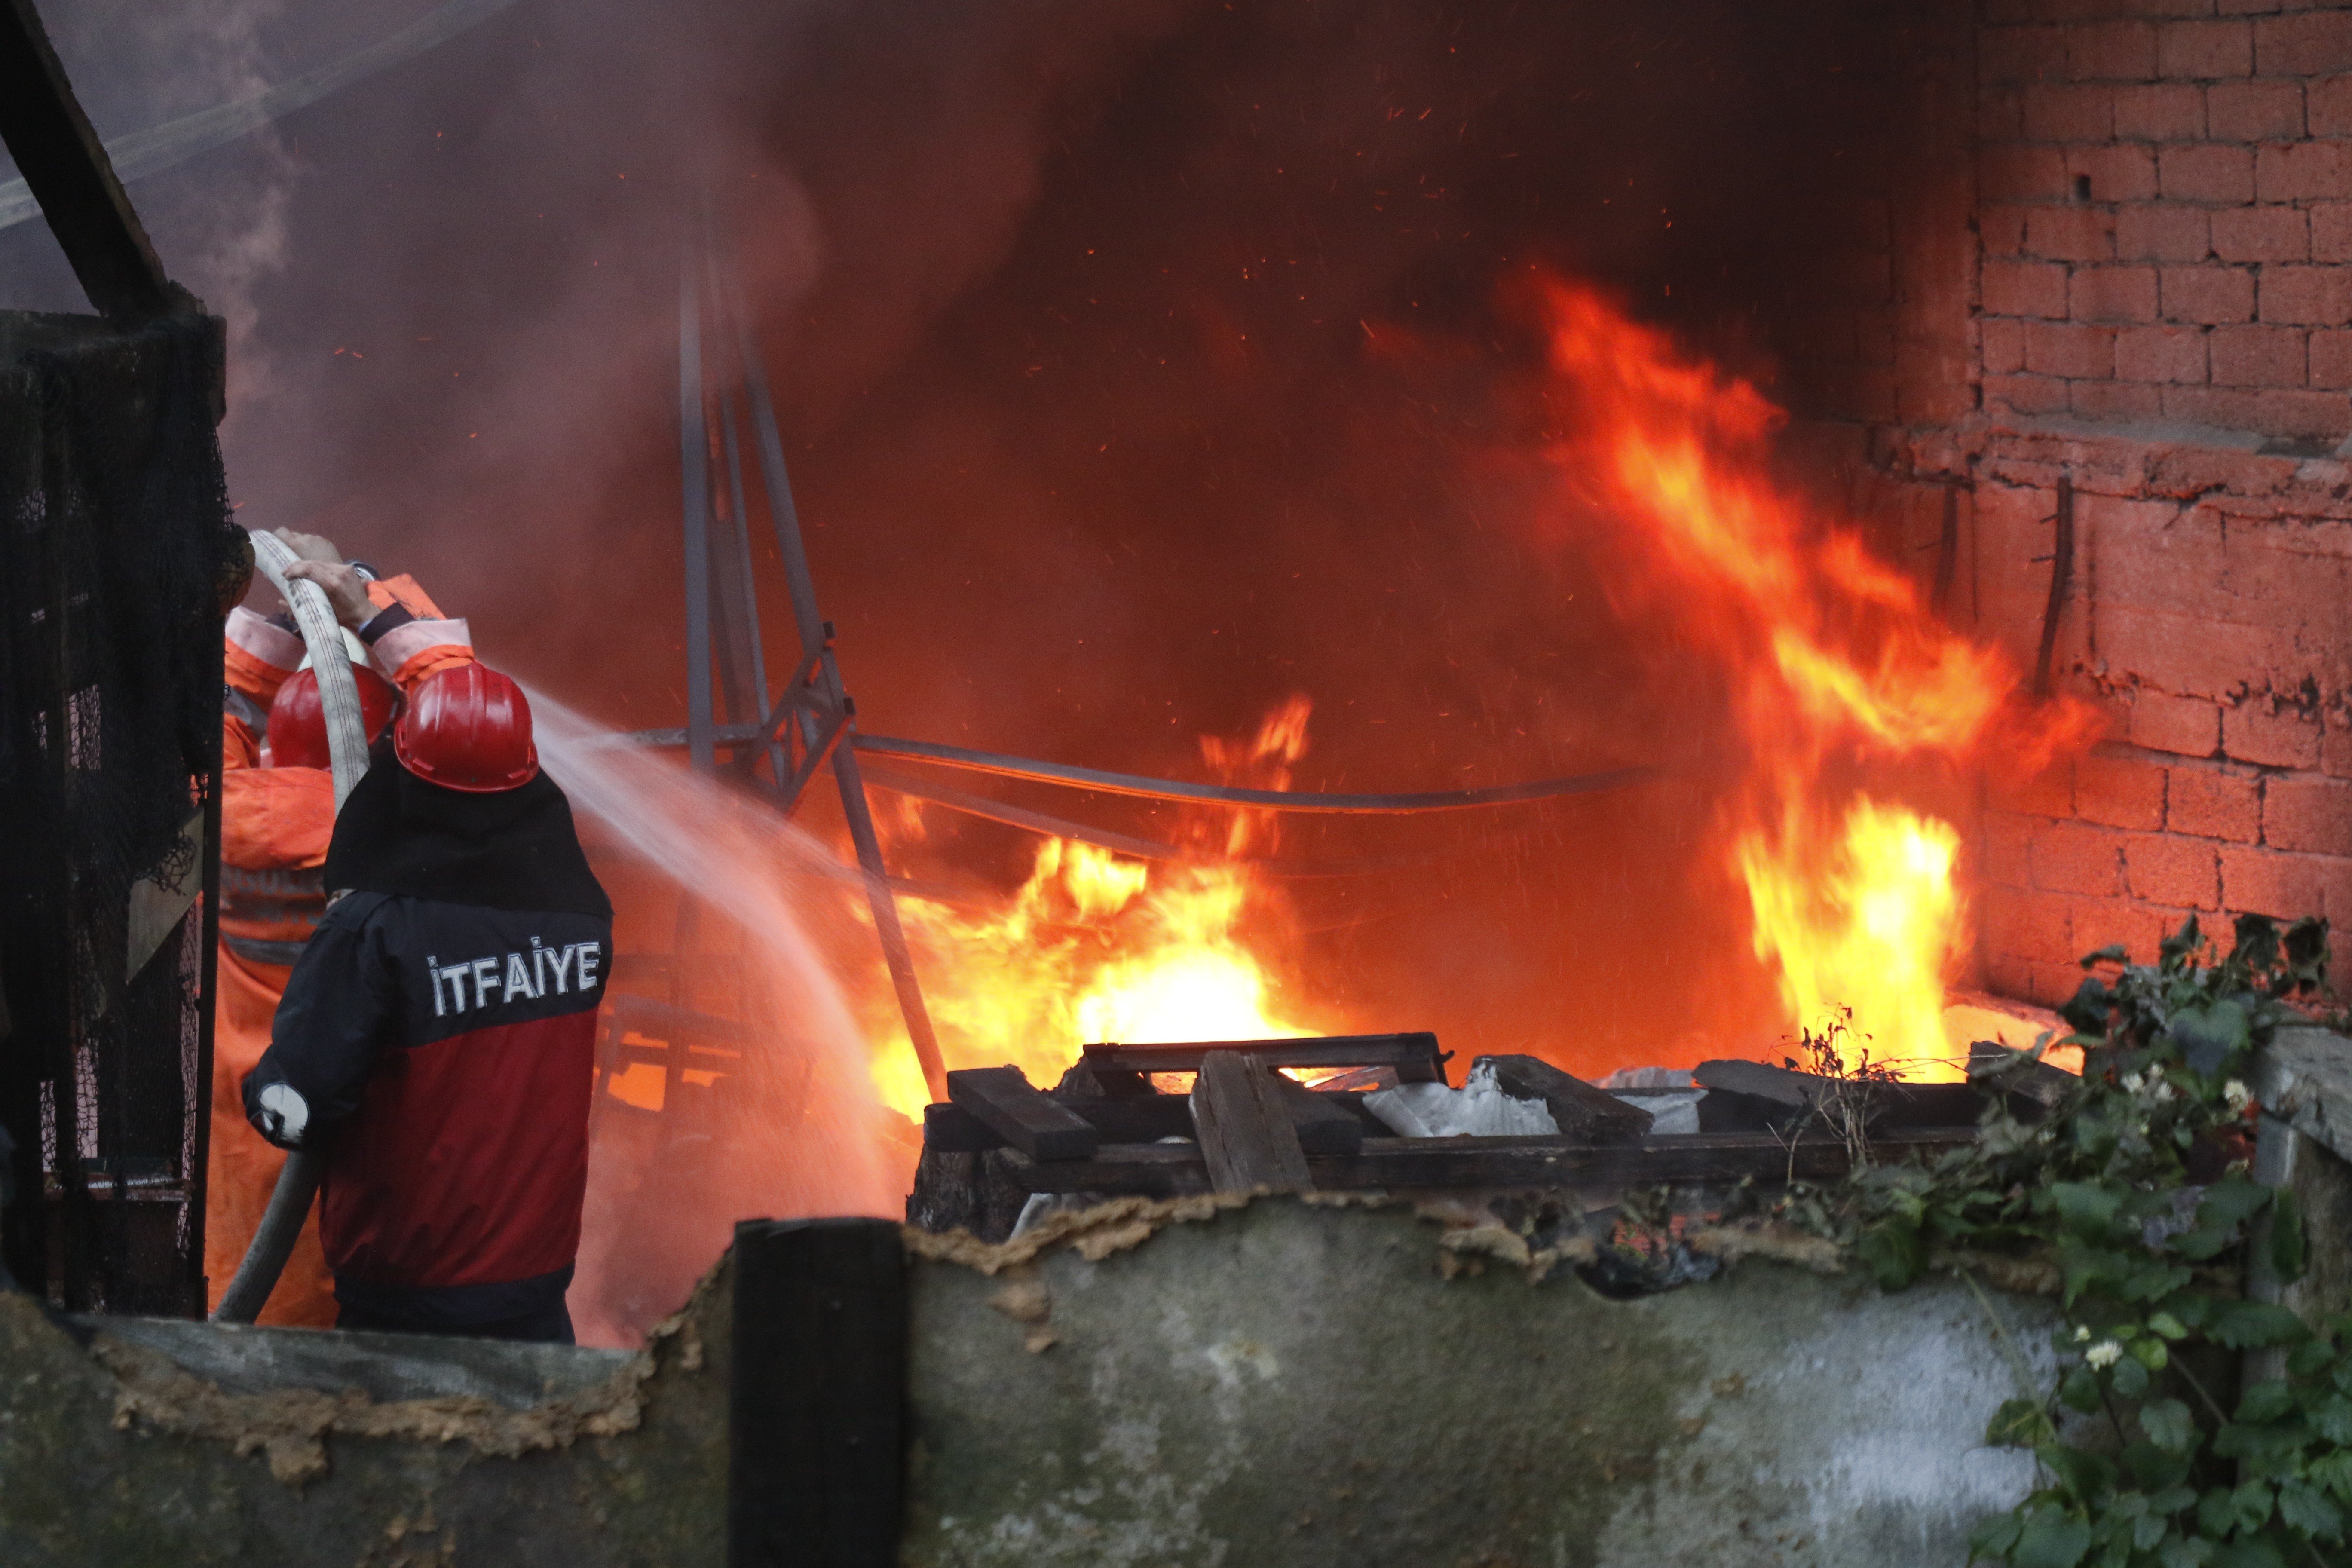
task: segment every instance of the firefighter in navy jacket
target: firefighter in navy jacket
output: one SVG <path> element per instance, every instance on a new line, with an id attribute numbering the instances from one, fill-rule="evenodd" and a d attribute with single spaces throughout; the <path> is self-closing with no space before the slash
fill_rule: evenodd
<path id="1" fill-rule="evenodd" d="M 242 1086 L 247 1116 L 280 1147 L 324 1151 L 320 1236 L 335 1280 L 339 1327 L 571 1342 L 565 1300 L 582 1226 L 596 1010 L 611 953 L 611 905 L 583 855 L 564 795 L 539 768 L 525 698 L 512 681 L 477 663 L 441 671 L 420 685 L 338 816 L 322 878 L 333 900 L 291 973 L 267 1051 Z"/>

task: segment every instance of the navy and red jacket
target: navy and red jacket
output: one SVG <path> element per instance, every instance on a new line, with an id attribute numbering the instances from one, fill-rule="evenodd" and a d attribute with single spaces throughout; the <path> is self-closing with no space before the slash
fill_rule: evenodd
<path id="1" fill-rule="evenodd" d="M 343 1302 L 452 1326 L 511 1319 L 560 1305 L 577 1250 L 587 1167 L 587 1127 L 593 1079 L 595 1016 L 612 943 L 611 921 L 579 912 L 522 912 L 360 890 L 345 895 L 328 910 L 292 971 L 273 1026 L 271 1045 L 242 1086 L 247 1114 L 262 1135 L 282 1148 L 323 1150 L 327 1163 L 320 1199 L 320 1240 Z"/>

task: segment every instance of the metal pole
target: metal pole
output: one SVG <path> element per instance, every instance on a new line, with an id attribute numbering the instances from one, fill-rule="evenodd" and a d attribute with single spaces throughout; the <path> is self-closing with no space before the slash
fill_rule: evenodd
<path id="1" fill-rule="evenodd" d="M 804 656 L 818 656 L 822 690 L 831 706 L 845 716 L 852 714 L 817 607 L 812 574 L 800 529 L 768 384 L 737 282 L 728 275 L 722 308 L 733 317 L 735 342 L 748 396 L 766 493 Z M 917 1058 L 934 1101 L 947 1100 L 946 1069 L 901 924 L 858 767 L 850 744 L 835 745 L 831 761 L 867 894 L 878 938 Z M 803 710 L 803 734 L 814 743 L 816 734 L 814 715 Z"/>
<path id="2" fill-rule="evenodd" d="M 682 270 L 680 300 L 680 405 L 688 678 L 688 727 L 690 767 L 704 773 L 715 772 L 715 730 L 712 704 L 709 538 L 709 494 L 708 437 L 704 416 L 699 310 L 695 268 L 690 262 Z"/>
<path id="3" fill-rule="evenodd" d="M 765 671 L 763 637 L 759 615 L 758 594 L 748 541 L 749 525 L 734 395 L 731 389 L 721 392 L 722 433 L 734 525 L 732 534 L 743 618 L 750 645 L 750 670 L 754 703 L 751 721 L 761 722 L 772 708 Z M 789 773 L 782 740 L 772 739 L 769 749 L 772 770 L 779 785 Z"/>

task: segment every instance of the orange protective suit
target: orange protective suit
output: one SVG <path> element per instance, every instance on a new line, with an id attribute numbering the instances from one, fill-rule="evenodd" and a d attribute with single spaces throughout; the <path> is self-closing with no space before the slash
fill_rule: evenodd
<path id="1" fill-rule="evenodd" d="M 293 962 L 325 909 L 320 876 L 331 837 L 335 810 L 331 774 L 324 769 L 267 767 L 262 752 L 269 704 L 307 652 L 299 636 L 241 607 L 232 612 L 226 629 L 221 905 L 205 1244 L 209 1306 L 216 1306 L 258 1227 L 286 1155 L 259 1137 L 245 1118 L 240 1086 L 269 1044 L 272 1022 Z M 369 584 L 370 596 L 382 609 L 401 605 L 414 618 L 375 637 L 371 661 L 404 693 L 431 674 L 473 658 L 467 624 L 446 618 L 413 580 L 404 575 Z M 259 1321 L 264 1324 L 331 1326 L 338 1313 L 312 1212 Z"/>

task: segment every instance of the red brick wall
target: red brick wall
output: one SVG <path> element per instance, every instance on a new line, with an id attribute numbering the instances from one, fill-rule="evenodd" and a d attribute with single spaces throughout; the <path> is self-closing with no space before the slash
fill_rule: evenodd
<path id="1" fill-rule="evenodd" d="M 1987 411 L 2093 420 L 2181 423 L 2257 434 L 2316 453 L 2352 431 L 2352 9 L 2262 0 L 1990 0 L 1978 42 L 1981 387 Z"/>

